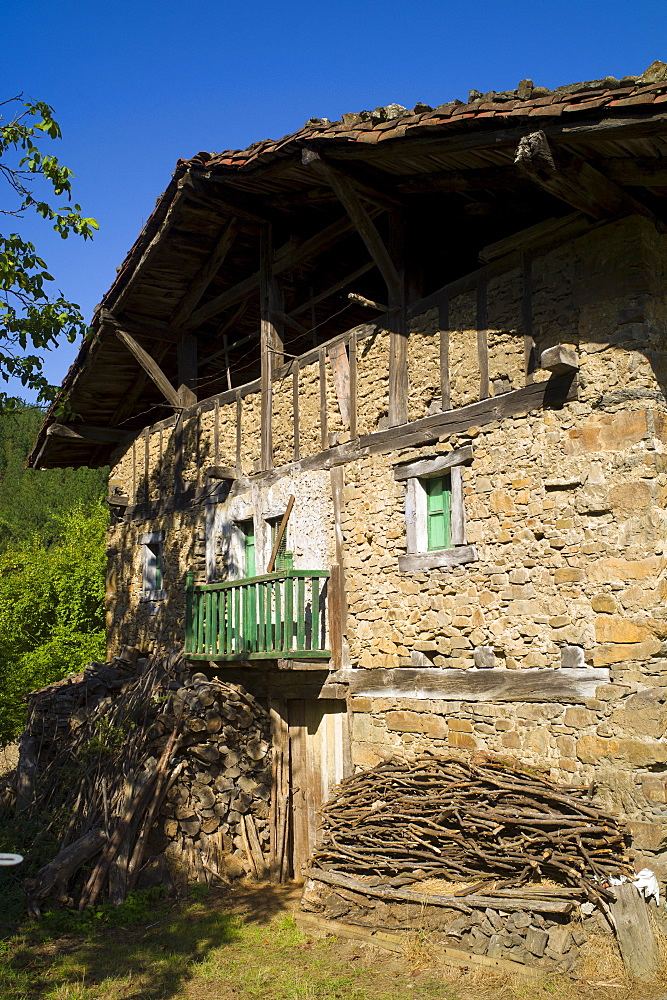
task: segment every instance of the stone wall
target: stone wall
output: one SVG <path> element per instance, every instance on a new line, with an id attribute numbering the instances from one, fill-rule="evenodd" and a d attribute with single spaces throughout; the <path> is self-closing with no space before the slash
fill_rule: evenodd
<path id="1" fill-rule="evenodd" d="M 578 351 L 580 365 L 578 399 L 565 405 L 472 427 L 427 446 L 356 456 L 345 464 L 341 518 L 348 608 L 347 631 L 351 665 L 365 669 L 409 667 L 415 653 L 437 670 L 609 668 L 611 680 L 584 704 L 509 704 L 352 698 L 354 762 L 363 767 L 401 748 L 489 749 L 548 766 L 558 779 L 600 782 L 601 798 L 631 818 L 639 845 L 656 867 L 665 866 L 660 840 L 667 829 L 667 753 L 663 744 L 667 682 L 667 555 L 665 548 L 667 481 L 666 304 L 667 241 L 642 217 L 615 222 L 532 260 L 532 322 L 537 354 L 561 342 Z M 159 634 L 182 640 L 184 575 L 192 567 L 202 582 L 205 541 L 205 504 L 116 527 L 111 529 L 110 642 L 150 644 Z M 475 546 L 477 560 L 461 566 L 424 573 L 399 573 L 397 557 L 405 552 L 405 483 L 394 481 L 394 465 L 471 445 L 473 462 L 462 470 L 468 543 Z M 328 473 L 298 472 L 287 464 L 283 472 L 252 476 L 259 453 L 259 394 L 251 392 L 242 402 L 242 472 L 259 520 L 293 494 L 298 498 L 290 525 L 302 568 L 328 567 L 333 557 L 333 517 Z M 494 278 L 488 285 L 489 372 L 496 394 L 523 385 L 522 274 L 517 270 Z M 144 500 L 147 467 L 150 499 L 173 489 L 174 420 L 157 425 L 120 456 L 112 477 L 134 502 Z M 379 325 L 358 329 L 358 431 L 365 435 L 379 429 L 387 412 L 388 332 Z M 450 302 L 450 360 L 452 407 L 458 408 L 479 398 L 475 293 L 465 293 Z M 438 311 L 431 310 L 411 322 L 409 418 L 417 419 L 440 405 Z M 299 372 L 301 456 L 314 455 L 321 448 L 319 364 L 309 362 Z M 164 529 L 166 603 L 141 602 L 140 534 Z M 202 464 L 212 460 L 213 411 L 209 409 L 182 429 L 187 445 L 183 474 L 186 486 L 203 485 Z M 292 461 L 291 377 L 276 385 L 273 428 L 277 463 Z M 235 404 L 225 404 L 218 412 L 218 463 L 235 465 Z M 327 379 L 328 431 L 345 438 L 330 371 Z M 298 547 L 317 522 L 318 542 Z"/>

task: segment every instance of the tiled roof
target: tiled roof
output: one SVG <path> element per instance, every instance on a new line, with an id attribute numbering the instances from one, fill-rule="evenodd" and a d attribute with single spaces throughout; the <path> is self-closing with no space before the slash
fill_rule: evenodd
<path id="1" fill-rule="evenodd" d="M 375 144 L 409 135 L 427 134 L 433 130 L 441 130 L 467 119 L 510 119 L 517 116 L 554 117 L 561 115 L 589 114 L 596 111 L 625 113 L 626 108 L 637 109 L 667 102 L 667 63 L 656 60 L 640 77 L 627 76 L 619 80 L 613 77 L 562 86 L 550 91 L 546 88 L 534 86 L 532 81 L 524 79 L 514 91 L 480 93 L 471 90 L 467 104 L 457 100 L 433 108 L 419 103 L 412 111 L 395 104 L 357 113 L 344 114 L 339 122 L 312 118 L 299 130 L 278 140 L 265 140 L 254 143 L 244 150 L 229 150 L 219 153 L 200 152 L 189 160 L 179 160 L 179 165 L 204 165 L 208 168 L 250 168 L 267 162 L 287 146 L 301 145 L 313 140 Z"/>

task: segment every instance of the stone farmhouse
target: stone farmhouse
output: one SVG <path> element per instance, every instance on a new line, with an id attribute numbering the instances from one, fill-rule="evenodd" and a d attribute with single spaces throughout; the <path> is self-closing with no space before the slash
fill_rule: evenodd
<path id="1" fill-rule="evenodd" d="M 29 459 L 33 467 L 110 465 L 107 600 L 108 648 L 180 649 L 202 669 L 242 685 L 271 708 L 274 742 L 288 762 L 292 868 L 297 875 L 314 842 L 318 807 L 342 776 L 399 753 L 488 751 L 546 769 L 557 781 L 598 785 L 598 799 L 628 821 L 641 862 L 666 875 L 667 727 L 667 303 L 667 65 L 656 61 L 641 77 L 609 78 L 548 90 L 523 80 L 516 91 L 480 94 L 434 108 L 389 106 L 331 121 L 316 118 L 280 141 L 182 160 L 92 320 L 94 336 L 84 343 Z"/>

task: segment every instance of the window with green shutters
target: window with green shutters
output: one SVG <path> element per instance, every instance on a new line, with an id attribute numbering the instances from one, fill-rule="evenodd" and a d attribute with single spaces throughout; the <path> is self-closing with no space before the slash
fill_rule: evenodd
<path id="1" fill-rule="evenodd" d="M 451 547 L 451 475 L 446 475 L 422 480 L 427 499 L 427 527 L 428 549 L 430 551 Z"/>

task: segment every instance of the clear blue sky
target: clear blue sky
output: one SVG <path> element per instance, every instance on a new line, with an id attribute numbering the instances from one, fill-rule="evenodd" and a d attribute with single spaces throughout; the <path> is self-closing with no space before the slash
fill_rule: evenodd
<path id="1" fill-rule="evenodd" d="M 22 231 L 37 244 L 64 294 L 81 305 L 87 319 L 113 280 L 115 272 L 169 180 L 177 159 L 202 150 L 219 151 L 294 132 L 311 116 L 339 119 L 341 114 L 396 102 L 410 108 L 419 100 L 434 106 L 458 97 L 465 101 L 471 87 L 483 91 L 513 89 L 523 77 L 547 87 L 612 75 L 640 74 L 656 57 L 667 61 L 667 3 L 663 0 L 551 0 L 479 0 L 475 3 L 423 0 L 385 4 L 379 0 L 266 2 L 157 2 L 117 0 L 113 3 L 34 0 L 33 4 L 6 4 L 0 19 L 3 42 L 0 96 L 23 94 L 52 104 L 64 133 L 56 154 L 75 171 L 75 198 L 101 225 L 93 244 L 57 238 L 44 223 L 26 223 Z M 49 355 L 46 371 L 52 382 L 60 383 L 76 351 L 68 344 Z M 0 188 L 1 208 L 8 193 Z"/>

